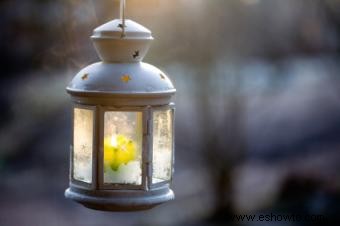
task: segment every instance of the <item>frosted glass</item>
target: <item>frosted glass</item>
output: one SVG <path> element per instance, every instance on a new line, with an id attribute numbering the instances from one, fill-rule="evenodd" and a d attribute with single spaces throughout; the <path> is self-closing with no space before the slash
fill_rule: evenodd
<path id="1" fill-rule="evenodd" d="M 92 162 L 93 140 L 93 111 L 91 110 L 75 108 L 74 111 L 74 123 L 73 146 L 73 178 L 76 180 L 88 183 L 92 183 Z"/>
<path id="2" fill-rule="evenodd" d="M 142 112 L 106 112 L 104 118 L 104 184 L 123 184 L 142 185 Z"/>
<path id="3" fill-rule="evenodd" d="M 172 169 L 173 132 L 173 127 L 172 110 L 167 110 L 165 111 L 155 111 L 153 114 L 153 179 L 152 177 L 153 183 L 156 183 L 169 180 L 171 179 Z"/>

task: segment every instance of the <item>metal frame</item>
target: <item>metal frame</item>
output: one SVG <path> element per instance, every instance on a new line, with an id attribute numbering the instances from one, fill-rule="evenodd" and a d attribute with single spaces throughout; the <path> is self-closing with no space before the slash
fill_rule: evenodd
<path id="1" fill-rule="evenodd" d="M 152 130 L 151 126 L 152 118 L 152 109 L 151 105 L 146 107 L 146 112 L 144 115 L 145 125 L 143 128 L 143 136 L 145 141 L 144 152 L 143 164 L 146 171 L 146 177 L 145 179 L 146 181 L 144 189 L 146 191 L 150 190 L 152 182 L 152 150 L 151 146 L 152 138 Z"/>
<path id="2" fill-rule="evenodd" d="M 171 164 L 171 173 L 169 180 L 166 180 L 161 182 L 153 183 L 153 136 L 151 136 L 150 143 L 150 147 L 151 165 L 151 169 L 150 178 L 151 176 L 150 188 L 156 188 L 162 186 L 166 184 L 171 184 L 171 183 L 173 179 L 174 170 L 175 152 L 175 144 L 174 140 L 175 136 L 175 130 L 174 132 L 175 126 L 175 105 L 174 103 L 170 103 L 170 104 L 162 106 L 158 106 L 152 107 L 151 112 L 151 121 L 150 126 L 151 131 L 153 131 L 153 114 L 155 111 L 170 110 L 171 110 L 172 118 L 171 116 L 172 124 L 172 144 L 171 151 L 172 155 Z"/>
<path id="3" fill-rule="evenodd" d="M 173 180 L 173 178 L 175 171 L 175 140 L 175 125 L 176 119 L 175 115 L 176 111 L 176 108 L 174 103 L 172 103 L 170 104 L 172 111 L 172 142 L 172 163 L 171 168 L 172 166 L 171 178 L 169 184 L 171 184 Z"/>
<path id="4" fill-rule="evenodd" d="M 97 146 L 98 148 L 97 141 L 97 121 L 98 110 L 97 106 L 74 104 L 73 103 L 72 110 L 72 131 L 71 135 L 72 139 L 72 144 L 70 148 L 70 180 L 71 184 L 75 187 L 84 188 L 90 190 L 95 190 L 97 187 L 97 152 L 98 154 Z M 92 145 L 92 170 L 91 168 L 92 174 L 92 179 L 91 183 L 84 182 L 76 179 L 74 177 L 74 111 L 76 108 L 86 110 L 91 110 L 93 113 L 93 118 Z"/>

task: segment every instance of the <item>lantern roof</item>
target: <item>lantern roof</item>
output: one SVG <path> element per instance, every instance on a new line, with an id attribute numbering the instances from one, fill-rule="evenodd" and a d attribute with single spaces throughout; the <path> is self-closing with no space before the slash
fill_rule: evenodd
<path id="1" fill-rule="evenodd" d="M 150 96 L 155 95 L 173 95 L 176 91 L 171 81 L 163 71 L 149 64 L 141 62 L 135 63 L 112 63 L 98 62 L 83 69 L 77 74 L 67 88 L 67 90 L 70 94 L 77 95 L 85 95 L 89 96 L 96 95 L 127 95 L 131 96 L 140 95 Z"/>
<path id="2" fill-rule="evenodd" d="M 130 20 L 115 19 L 96 28 L 91 37 L 97 52 L 102 61 L 88 66 L 83 69 L 76 75 L 67 88 L 68 93 L 75 97 L 81 97 L 98 98 L 110 96 L 111 100 L 124 98 L 131 99 L 135 97 L 143 97 L 143 99 L 152 99 L 158 104 L 165 104 L 175 94 L 176 90 L 167 75 L 159 69 L 149 64 L 141 62 L 144 57 L 147 53 L 153 38 L 150 30 L 137 23 Z M 124 104 L 128 104 L 127 100 Z"/>
<path id="3" fill-rule="evenodd" d="M 80 71 L 74 78 L 67 88 L 67 90 L 71 95 L 78 96 L 120 96 L 122 95 L 131 97 L 136 96 L 172 96 L 176 91 L 172 83 L 165 73 L 153 66 L 149 64 L 141 62 L 149 49 L 150 43 L 153 39 L 150 30 L 135 22 L 128 20 L 115 19 L 95 29 L 91 38 L 93 42 L 98 54 L 102 61 L 88 66 Z"/>

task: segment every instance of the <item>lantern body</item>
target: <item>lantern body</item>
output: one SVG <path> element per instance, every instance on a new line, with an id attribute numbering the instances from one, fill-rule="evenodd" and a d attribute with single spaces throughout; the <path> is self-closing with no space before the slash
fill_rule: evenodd
<path id="1" fill-rule="evenodd" d="M 174 103 L 170 100 L 176 91 L 168 77 L 161 71 L 152 65 L 141 62 L 147 51 L 152 40 L 151 32 L 135 22 L 128 20 L 126 24 L 126 33 L 122 37 L 120 27 L 120 20 L 114 20 L 96 29 L 92 37 L 97 51 L 102 60 L 83 69 L 78 73 L 66 89 L 74 102 L 73 117 L 73 140 L 71 148 L 70 187 L 65 191 L 65 196 L 92 209 L 114 211 L 131 211 L 148 209 L 174 198 L 174 194 L 169 187 L 172 179 L 174 159 Z"/>

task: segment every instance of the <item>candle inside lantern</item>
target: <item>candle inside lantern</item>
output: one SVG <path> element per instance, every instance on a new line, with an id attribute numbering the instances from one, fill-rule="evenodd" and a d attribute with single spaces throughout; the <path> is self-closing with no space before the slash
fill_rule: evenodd
<path id="1" fill-rule="evenodd" d="M 115 183 L 126 184 L 141 184 L 141 178 L 142 174 L 141 167 L 141 144 L 142 134 L 141 125 L 142 121 L 141 117 L 141 113 L 133 112 L 107 112 L 105 115 L 105 127 L 103 147 L 104 153 L 103 159 L 104 163 L 104 182 L 107 184 Z"/>
<path id="2" fill-rule="evenodd" d="M 123 135 L 114 135 L 110 138 L 105 138 L 104 141 L 104 164 L 109 167 L 114 171 L 118 171 L 121 165 L 125 164 L 126 165 L 130 162 L 135 160 L 136 158 L 136 145 L 134 141 L 130 139 Z"/>

